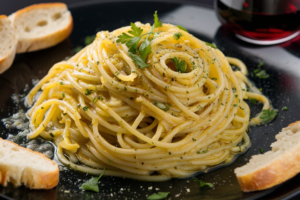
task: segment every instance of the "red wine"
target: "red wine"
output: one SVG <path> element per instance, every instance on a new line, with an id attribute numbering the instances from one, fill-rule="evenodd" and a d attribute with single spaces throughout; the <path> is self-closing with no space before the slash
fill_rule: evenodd
<path id="1" fill-rule="evenodd" d="M 287 37 L 299 31 L 300 27 L 300 0 L 234 0 L 236 1 L 228 0 L 218 0 L 216 4 L 218 16 L 223 24 L 227 26 L 233 31 L 238 34 L 242 36 L 256 40 L 260 40 L 264 41 L 269 40 L 276 40 Z"/>

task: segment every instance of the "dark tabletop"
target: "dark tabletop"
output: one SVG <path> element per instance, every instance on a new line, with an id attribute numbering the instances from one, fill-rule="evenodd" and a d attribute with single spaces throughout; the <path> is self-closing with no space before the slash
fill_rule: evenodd
<path id="1" fill-rule="evenodd" d="M 109 0 L 59 0 L 55 1 L 51 0 L 0 0 L 0 15 L 5 14 L 3 15 L 8 15 L 16 11 L 17 10 L 33 4 L 45 2 L 63 2 L 67 4 L 68 6 L 70 5 L 79 4 L 85 2 L 91 2 L 95 1 L 100 2 L 109 2 Z M 214 0 L 151 0 L 149 1 L 162 2 L 185 2 L 193 4 L 201 5 L 209 7 L 212 7 L 213 5 Z M 119 0 L 125 2 L 128 0 Z"/>

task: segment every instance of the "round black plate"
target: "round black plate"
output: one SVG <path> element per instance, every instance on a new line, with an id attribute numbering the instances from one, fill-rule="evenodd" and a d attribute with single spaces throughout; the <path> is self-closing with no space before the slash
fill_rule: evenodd
<path id="1" fill-rule="evenodd" d="M 259 148 L 270 151 L 270 144 L 275 141 L 275 135 L 284 127 L 291 123 L 300 119 L 300 111 L 299 107 L 300 97 L 300 47 L 300 39 L 296 38 L 292 41 L 276 46 L 260 47 L 247 44 L 238 40 L 226 28 L 221 27 L 213 10 L 208 8 L 193 5 L 175 3 L 141 2 L 137 1 L 133 2 L 115 2 L 87 4 L 70 8 L 74 19 L 74 30 L 69 38 L 57 46 L 37 52 L 21 54 L 17 56 L 13 65 L 9 70 L 0 76 L 0 119 L 10 116 L 17 111 L 20 105 L 13 103 L 11 94 L 22 94 L 26 83 L 32 88 L 32 78 L 42 79 L 52 65 L 72 55 L 72 49 L 80 45 L 84 46 L 84 38 L 88 35 L 92 35 L 101 30 L 113 30 L 120 27 L 129 25 L 131 22 L 140 21 L 144 23 L 153 23 L 153 14 L 156 9 L 162 22 L 182 25 L 198 38 L 206 41 L 215 43 L 220 50 L 226 55 L 236 57 L 245 62 L 250 72 L 254 71 L 260 62 L 264 62 L 264 68 L 270 76 L 267 80 L 248 76 L 263 92 L 272 102 L 273 106 L 279 110 L 277 118 L 269 125 L 250 128 L 250 136 L 252 140 L 252 147 L 243 155 L 238 158 L 233 164 L 206 174 L 199 175 L 195 178 L 214 184 L 212 189 L 199 188 L 199 183 L 194 182 L 194 178 L 184 179 L 174 179 L 164 182 L 144 182 L 112 177 L 101 177 L 100 193 L 86 192 L 79 189 L 80 185 L 92 176 L 68 170 L 60 172 L 60 182 L 56 188 L 49 190 L 31 190 L 24 187 L 15 188 L 10 185 L 6 187 L 0 187 L 0 195 L 15 199 L 47 200 L 59 199 L 144 199 L 151 194 L 159 192 L 170 192 L 168 199 L 200 199 L 204 200 L 213 199 L 278 199 L 287 198 L 297 194 L 300 188 L 300 177 L 298 176 L 279 186 L 268 190 L 251 193 L 242 193 L 233 171 L 237 167 L 245 164 L 252 155 L 260 153 Z M 7 138 L 8 133 L 17 133 L 13 130 L 7 130 L 4 126 L 0 125 L 1 138 Z M 288 111 L 281 111 L 283 106 L 288 106 Z"/>

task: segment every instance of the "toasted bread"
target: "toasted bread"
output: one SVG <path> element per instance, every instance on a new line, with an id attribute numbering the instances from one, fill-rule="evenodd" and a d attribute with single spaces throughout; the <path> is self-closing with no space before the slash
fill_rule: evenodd
<path id="1" fill-rule="evenodd" d="M 278 134 L 276 136 L 277 141 L 271 144 L 272 150 L 260 155 L 255 155 L 250 159 L 249 163 L 241 167 L 235 169 L 235 173 L 241 187 L 242 191 L 247 192 L 267 189 L 279 184 L 291 178 L 300 172 L 300 121 L 291 124 L 285 128 Z"/>
<path id="2" fill-rule="evenodd" d="M 1 43 L 0 50 L 0 74 L 7 70 L 11 65 L 12 64 L 15 57 L 16 50 L 18 42 L 16 31 L 11 24 L 10 20 L 4 15 L 0 15 L 0 45 Z"/>
<path id="3" fill-rule="evenodd" d="M 71 14 L 64 3 L 43 3 L 29 6 L 18 11 L 10 15 L 9 18 L 17 31 L 19 40 L 18 39 L 17 53 L 30 52 L 39 50 L 47 48 L 55 45 L 59 43 L 65 39 L 69 36 L 72 30 L 73 26 L 73 20 Z"/>
<path id="4" fill-rule="evenodd" d="M 24 185 L 32 189 L 50 189 L 54 187 L 58 184 L 59 180 L 59 169 L 57 164 L 42 154 L 22 147 L 14 143 L 0 138 L 0 184 L 6 186 L 10 182 L 16 186 Z"/>

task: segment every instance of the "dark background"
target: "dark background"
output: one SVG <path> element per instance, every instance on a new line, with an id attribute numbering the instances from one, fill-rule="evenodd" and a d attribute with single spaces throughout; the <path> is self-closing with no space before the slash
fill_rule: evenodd
<path id="1" fill-rule="evenodd" d="M 58 1 L 52 0 L 4 0 L 0 0 L 0 15 L 4 14 L 5 15 L 9 15 L 17 10 L 33 4 L 39 3 L 50 2 L 63 2 L 70 6 L 75 4 L 79 4 L 85 2 L 110 2 L 110 0 L 56 0 Z M 213 5 L 214 0 L 149 0 L 147 1 L 162 2 L 188 2 L 186 3 L 202 5 L 209 7 L 212 7 Z M 129 0 L 118 0 L 125 2 Z M 135 0 L 130 0 L 133 1 Z"/>

